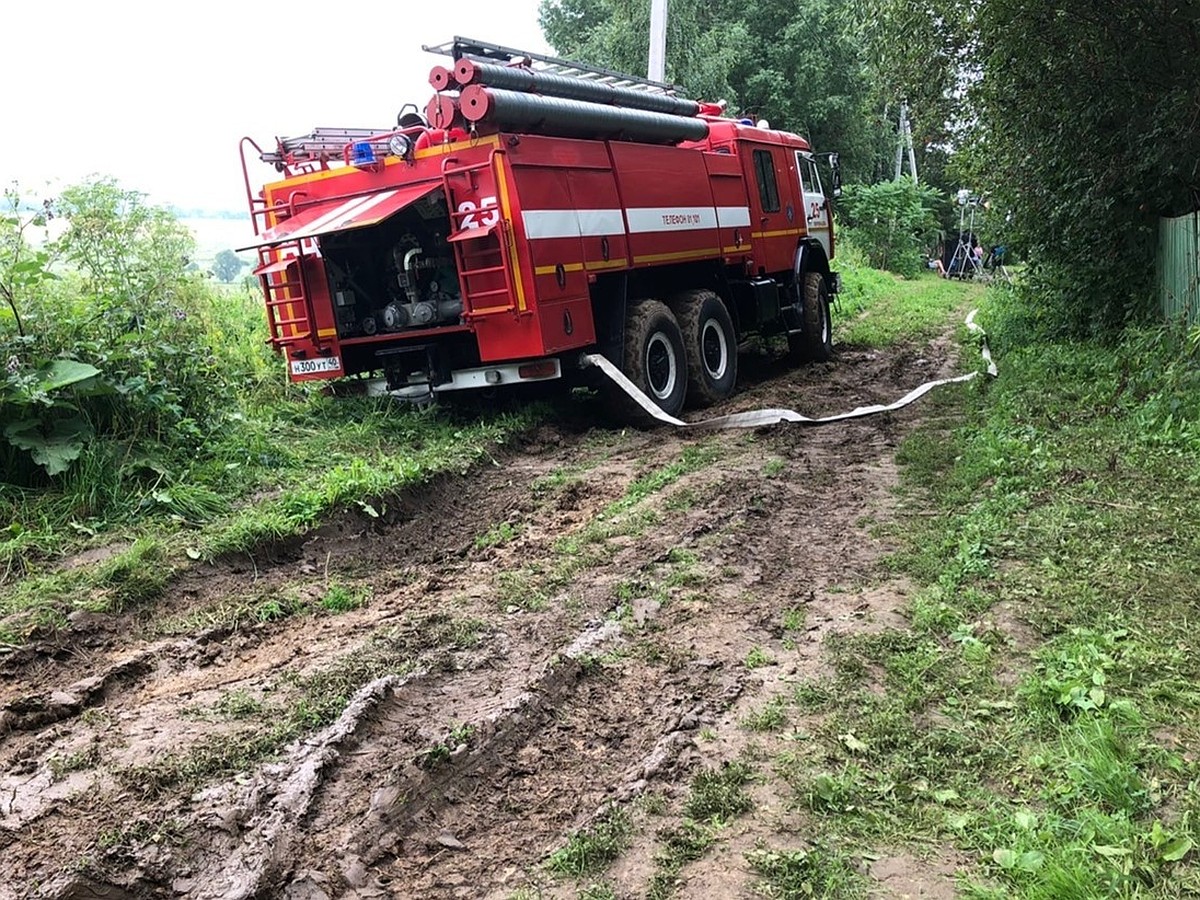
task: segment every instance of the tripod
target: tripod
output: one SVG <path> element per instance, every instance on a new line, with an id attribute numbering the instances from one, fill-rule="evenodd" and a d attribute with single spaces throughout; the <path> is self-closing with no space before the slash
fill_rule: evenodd
<path id="1" fill-rule="evenodd" d="M 978 198 L 960 196 L 960 223 L 958 241 L 946 271 L 947 277 L 956 277 L 963 278 L 982 274 L 982 267 L 974 252 L 974 248 L 977 243 L 977 238 L 974 231 L 975 227 L 976 212 L 979 202 Z"/>

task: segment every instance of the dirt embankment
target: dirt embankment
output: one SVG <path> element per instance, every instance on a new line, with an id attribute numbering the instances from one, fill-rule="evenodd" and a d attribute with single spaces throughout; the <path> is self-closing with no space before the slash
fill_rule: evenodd
<path id="1" fill-rule="evenodd" d="M 547 872 L 546 856 L 614 803 L 638 810 L 637 797 L 656 795 L 660 812 L 679 808 L 693 772 L 741 757 L 750 739 L 740 722 L 784 684 L 821 673 L 820 642 L 831 631 L 881 627 L 903 601 L 895 586 L 879 586 L 878 560 L 888 548 L 872 535 L 872 523 L 889 518 L 896 445 L 922 413 L 918 408 L 823 428 L 776 426 L 746 433 L 688 434 L 546 426 L 492 465 L 431 485 L 394 503 L 379 518 L 347 517 L 271 557 L 192 568 L 152 611 L 121 617 L 78 616 L 54 643 L 0 660 L 0 897 L 466 897 L 575 896 L 576 886 Z M 876 352 L 843 347 L 835 362 L 792 372 L 759 356 L 742 359 L 748 388 L 715 413 L 784 405 L 815 415 L 893 399 L 929 378 L 950 373 L 952 347 L 941 343 Z M 746 894 L 753 880 L 741 854 L 760 840 L 795 845 L 802 823 L 767 776 L 754 790 L 755 807 L 715 850 L 682 870 L 676 896 L 732 897 Z M 605 874 L 618 896 L 643 896 L 654 864 L 655 828 L 641 812 L 631 843 Z M 929 896 L 946 896 L 944 875 L 899 861 L 879 884 L 915 883 Z M 325 610 L 331 586 L 366 603 Z M 767 664 L 745 665 L 756 652 Z"/>

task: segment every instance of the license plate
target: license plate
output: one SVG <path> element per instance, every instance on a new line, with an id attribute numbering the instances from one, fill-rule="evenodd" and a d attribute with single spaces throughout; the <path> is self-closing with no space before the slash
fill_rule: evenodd
<path id="1" fill-rule="evenodd" d="M 342 368 L 340 357 L 335 356 L 312 359 L 297 359 L 291 360 L 291 372 L 294 376 L 334 372 L 340 372 Z"/>

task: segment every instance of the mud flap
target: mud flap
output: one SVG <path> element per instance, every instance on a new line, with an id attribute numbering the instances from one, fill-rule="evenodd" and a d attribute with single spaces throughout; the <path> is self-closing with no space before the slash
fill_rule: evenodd
<path id="1" fill-rule="evenodd" d="M 584 354 L 582 358 L 584 365 L 597 367 L 630 397 L 640 408 L 657 421 L 678 427 L 697 428 L 750 428 L 785 422 L 807 425 L 827 424 L 897 410 L 907 406 L 935 388 L 945 385 L 969 381 L 980 375 L 978 371 L 955 377 L 926 382 L 890 404 L 859 407 L 848 412 L 820 418 L 810 418 L 789 409 L 764 409 L 731 414 L 693 422 L 686 422 L 665 413 L 632 383 L 611 361 L 599 354 Z M 983 329 L 974 320 L 978 310 L 972 310 L 964 322 L 968 330 L 981 336 L 981 355 L 986 365 L 987 374 L 993 377 L 999 374 L 990 352 Z"/>

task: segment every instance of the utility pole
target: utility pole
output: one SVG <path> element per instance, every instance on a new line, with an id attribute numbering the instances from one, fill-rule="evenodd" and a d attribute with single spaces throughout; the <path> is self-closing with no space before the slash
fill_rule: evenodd
<path id="1" fill-rule="evenodd" d="M 895 181 L 901 178 L 903 160 L 906 150 L 911 174 L 914 182 L 918 182 L 918 178 L 911 127 L 909 118 L 907 100 L 901 100 L 896 154 L 895 161 Z"/>
<path id="2" fill-rule="evenodd" d="M 665 82 L 665 53 L 667 9 L 667 0 L 651 0 L 650 32 L 648 77 L 650 81 Z"/>

